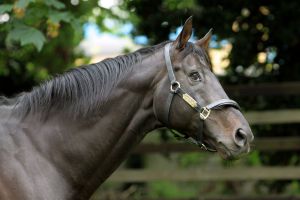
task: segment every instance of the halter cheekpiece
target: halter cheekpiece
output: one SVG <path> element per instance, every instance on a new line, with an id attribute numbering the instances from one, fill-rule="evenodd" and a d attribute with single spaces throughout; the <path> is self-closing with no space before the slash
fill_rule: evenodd
<path id="1" fill-rule="evenodd" d="M 211 110 L 221 109 L 226 106 L 230 106 L 235 108 L 240 109 L 239 105 L 234 101 L 230 99 L 221 99 L 213 102 L 203 107 L 190 95 L 181 88 L 181 84 L 177 81 L 174 73 L 172 64 L 170 56 L 170 51 L 171 43 L 168 43 L 164 49 L 164 55 L 168 73 L 168 75 L 170 82 L 170 92 L 167 100 L 167 104 L 165 113 L 164 117 L 164 121 L 169 125 L 169 118 L 170 108 L 175 94 L 180 97 L 192 108 L 199 113 L 199 117 L 201 125 L 199 132 L 196 136 L 196 139 L 193 138 L 186 135 L 183 136 L 177 133 L 172 130 L 171 131 L 177 139 L 184 140 L 193 144 L 195 144 L 204 150 L 215 151 L 211 149 L 207 148 L 203 141 L 203 129 L 204 121 L 210 116 Z"/>

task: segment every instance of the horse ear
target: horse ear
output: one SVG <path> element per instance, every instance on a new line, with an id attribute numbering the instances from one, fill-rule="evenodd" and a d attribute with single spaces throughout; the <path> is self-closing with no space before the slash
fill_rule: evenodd
<path id="1" fill-rule="evenodd" d="M 211 28 L 207 34 L 202 38 L 199 40 L 195 42 L 195 44 L 206 49 L 207 51 L 209 47 L 209 44 L 212 34 L 213 29 Z"/>
<path id="2" fill-rule="evenodd" d="M 184 25 L 182 30 L 179 35 L 176 39 L 175 41 L 175 45 L 177 49 L 181 50 L 185 48 L 186 44 L 190 38 L 192 33 L 192 16 L 190 16 L 186 21 Z"/>

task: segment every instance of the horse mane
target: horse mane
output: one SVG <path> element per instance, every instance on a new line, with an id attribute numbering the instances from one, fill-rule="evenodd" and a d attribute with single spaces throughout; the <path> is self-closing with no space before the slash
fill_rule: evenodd
<path id="1" fill-rule="evenodd" d="M 57 112 L 62 112 L 73 118 L 84 117 L 95 114 L 100 112 L 102 105 L 106 102 L 107 98 L 114 87 L 124 78 L 126 74 L 130 73 L 134 65 L 142 60 L 146 56 L 153 53 L 165 45 L 166 41 L 162 43 L 154 46 L 143 48 L 132 53 L 112 58 L 106 59 L 100 62 L 72 69 L 63 74 L 54 77 L 43 83 L 39 86 L 33 88 L 32 91 L 21 94 L 20 96 L 16 98 L 15 110 L 21 117 L 25 117 L 30 114 L 39 114 L 43 118 L 47 117 L 50 111 Z"/>

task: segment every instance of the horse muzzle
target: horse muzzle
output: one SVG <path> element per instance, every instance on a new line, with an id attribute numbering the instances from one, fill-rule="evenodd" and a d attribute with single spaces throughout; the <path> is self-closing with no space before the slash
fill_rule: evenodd
<path id="1" fill-rule="evenodd" d="M 215 146 L 216 149 L 222 158 L 229 160 L 237 159 L 250 152 L 251 147 L 250 145 L 254 138 L 254 137 L 251 131 L 247 132 L 241 128 L 238 128 L 233 136 L 233 139 L 229 140 L 218 140 L 217 144 Z"/>

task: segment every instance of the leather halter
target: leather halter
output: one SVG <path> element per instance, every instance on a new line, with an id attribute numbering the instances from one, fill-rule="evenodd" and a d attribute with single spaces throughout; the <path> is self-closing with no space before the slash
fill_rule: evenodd
<path id="1" fill-rule="evenodd" d="M 203 130 L 204 122 L 209 116 L 212 110 L 221 109 L 226 106 L 230 106 L 235 108 L 240 109 L 239 105 L 234 101 L 230 99 L 221 99 L 213 102 L 203 107 L 190 95 L 182 89 L 180 83 L 176 79 L 173 68 L 170 56 L 170 49 L 171 43 L 168 43 L 164 49 L 164 53 L 166 65 L 167 67 L 168 75 L 170 82 L 170 92 L 167 100 L 167 104 L 166 109 L 164 113 L 164 120 L 169 126 L 169 116 L 170 110 L 174 95 L 178 95 L 182 99 L 191 107 L 197 112 L 199 113 L 200 121 L 199 133 L 197 134 L 195 139 L 186 135 L 183 136 L 177 133 L 170 129 L 171 131 L 177 139 L 186 141 L 196 145 L 205 150 L 211 151 L 215 151 L 215 150 L 207 148 L 203 141 Z"/>

